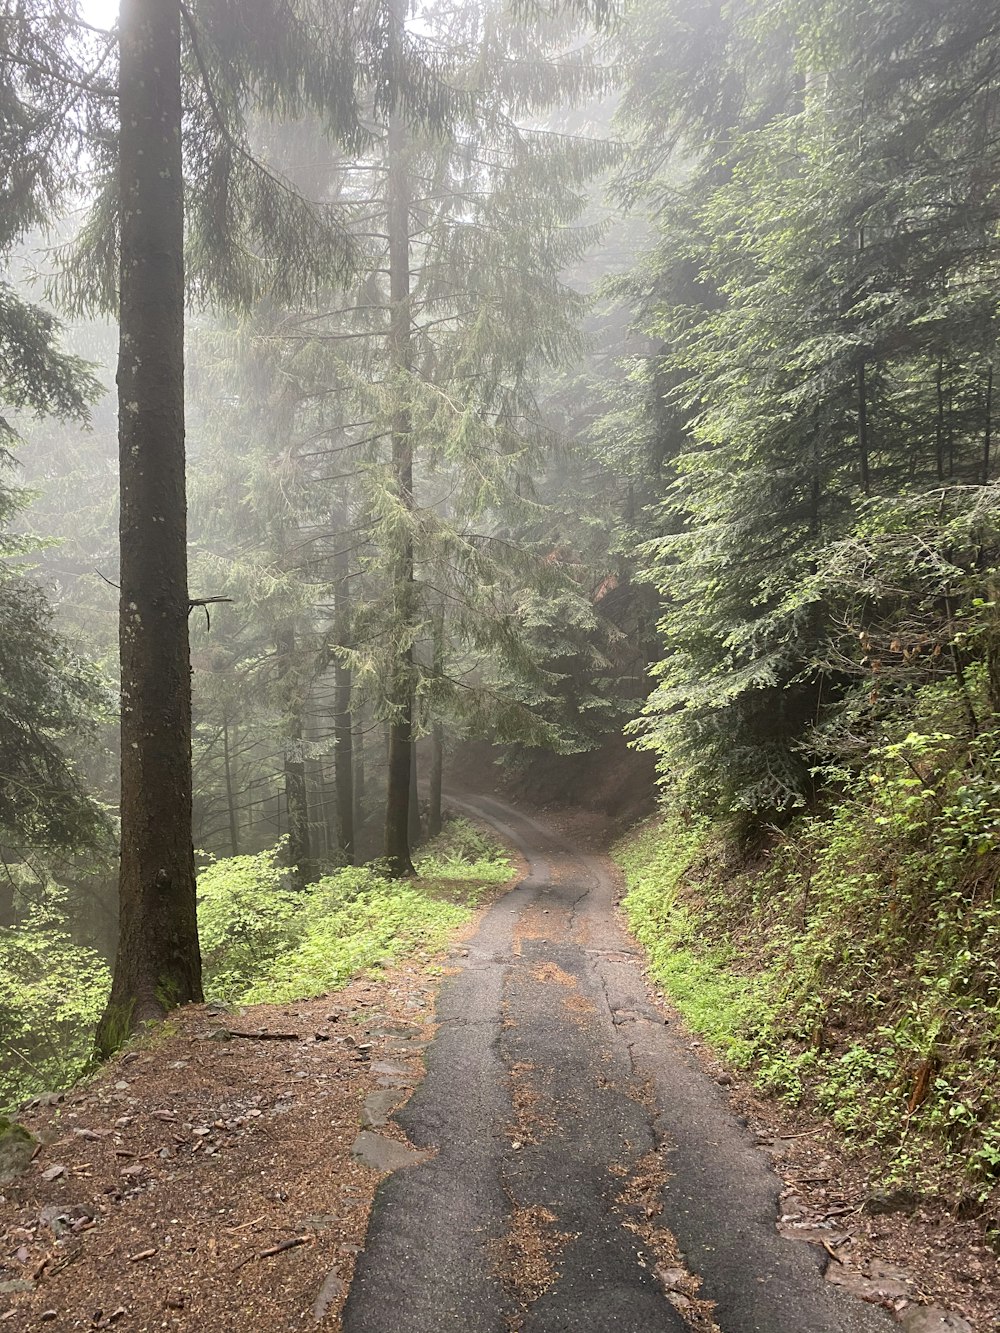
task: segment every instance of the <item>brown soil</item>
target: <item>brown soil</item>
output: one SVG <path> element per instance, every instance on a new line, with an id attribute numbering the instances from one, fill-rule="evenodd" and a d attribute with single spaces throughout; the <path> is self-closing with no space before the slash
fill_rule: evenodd
<path id="1" fill-rule="evenodd" d="M 41 1143 L 29 1170 L 0 1191 L 0 1329 L 113 1329 L 122 1332 L 277 1333 L 298 1326 L 336 1330 L 380 1175 L 351 1158 L 365 1097 L 379 1086 L 397 1086 L 403 1103 L 423 1074 L 422 1051 L 433 1034 L 434 993 L 447 955 L 424 956 L 356 981 L 333 996 L 282 1006 L 257 1006 L 237 1014 L 209 1005 L 180 1009 L 153 1034 L 68 1093 L 35 1100 L 18 1117 Z M 404 1139 L 392 1121 L 378 1133 Z M 474 921 L 456 939 L 474 931 Z"/>

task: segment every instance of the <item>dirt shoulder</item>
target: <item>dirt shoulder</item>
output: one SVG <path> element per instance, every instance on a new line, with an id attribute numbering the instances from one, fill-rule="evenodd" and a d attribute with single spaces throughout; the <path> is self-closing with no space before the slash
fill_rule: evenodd
<path id="1" fill-rule="evenodd" d="M 256 1006 L 234 1013 L 217 1006 L 189 1006 L 74 1090 L 32 1103 L 17 1118 L 40 1142 L 27 1172 L 0 1188 L 0 1328 L 70 1330 L 111 1328 L 134 1333 L 180 1329 L 193 1333 L 270 1333 L 297 1327 L 336 1330 L 381 1173 L 357 1160 L 350 1151 L 361 1129 L 403 1140 L 389 1116 L 423 1077 L 422 1053 L 432 1034 L 436 989 L 449 957 L 446 951 L 371 973 L 331 996 L 280 1006 Z M 457 945 L 475 928 L 475 920 L 454 937 Z"/>

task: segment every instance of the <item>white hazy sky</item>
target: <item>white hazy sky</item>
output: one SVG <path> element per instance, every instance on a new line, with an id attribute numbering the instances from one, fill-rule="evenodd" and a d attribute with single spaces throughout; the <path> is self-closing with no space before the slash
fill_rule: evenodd
<path id="1" fill-rule="evenodd" d="M 96 26 L 110 28 L 117 18 L 119 7 L 119 0 L 81 0 L 81 10 L 85 19 Z"/>

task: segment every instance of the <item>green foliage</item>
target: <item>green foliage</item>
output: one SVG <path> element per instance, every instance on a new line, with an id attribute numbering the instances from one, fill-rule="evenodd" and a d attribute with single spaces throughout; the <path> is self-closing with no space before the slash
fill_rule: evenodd
<path id="1" fill-rule="evenodd" d="M 66 926 L 61 892 L 52 886 L 20 920 L 0 932 L 0 1106 L 10 1106 L 29 1095 L 66 1086 L 82 1072 L 92 1055 L 93 1031 L 111 985 L 108 967 L 96 953 L 74 942 Z"/>
<path id="2" fill-rule="evenodd" d="M 511 877 L 513 869 L 504 850 L 489 835 L 466 819 L 456 818 L 448 822 L 441 834 L 421 848 L 413 861 L 420 877 L 438 881 L 475 881 L 484 887 L 506 883 Z"/>
<path id="3" fill-rule="evenodd" d="M 94 847 L 107 837 L 107 817 L 87 793 L 63 747 L 67 740 L 87 730 L 107 709 L 109 701 L 105 684 L 95 670 L 78 658 L 52 626 L 53 615 L 41 590 L 0 565 L 0 677 L 5 685 L 0 700 L 0 834 L 20 845 L 70 847 L 83 844 Z M 0 554 L 4 536 L 0 530 Z"/>
<path id="4" fill-rule="evenodd" d="M 633 145 L 619 182 L 622 197 L 647 201 L 656 218 L 655 242 L 639 268 L 621 286 L 658 350 L 635 369 L 636 453 L 662 459 L 655 504 L 647 511 L 644 574 L 660 593 L 662 650 L 654 690 L 636 727 L 641 743 L 654 751 L 672 791 L 714 816 L 740 809 L 767 818 L 811 802 L 816 794 L 813 728 L 835 721 L 862 655 L 850 650 L 849 637 L 876 625 L 908 652 L 949 648 L 936 670 L 965 668 L 949 651 L 973 597 L 992 604 L 993 542 L 950 542 L 948 527 L 987 528 L 995 463 L 997 54 L 1000 32 L 992 7 L 964 0 L 942 16 L 923 7 L 756 0 L 722 7 L 697 0 L 643 0 L 631 12 L 623 42 L 629 75 L 621 122 Z M 983 652 L 982 635 L 965 657 Z"/>
<path id="5" fill-rule="evenodd" d="M 931 686 L 917 700 L 926 727 L 886 739 L 861 774 L 848 780 L 830 814 L 799 816 L 754 864 L 734 851 L 731 828 L 686 828 L 677 816 L 647 828 L 617 850 L 630 888 L 624 904 L 636 936 L 649 948 L 655 978 L 696 1029 L 740 1064 L 748 1065 L 763 1088 L 822 1109 L 846 1134 L 882 1150 L 890 1173 L 959 1195 L 970 1190 L 982 1203 L 995 1197 L 1000 1176 L 996 1125 L 1000 1119 L 1000 908 L 994 893 L 1000 866 L 1000 784 L 996 732 L 962 740 L 935 724 L 956 707 L 953 695 Z"/>
<path id="6" fill-rule="evenodd" d="M 346 867 L 298 891 L 289 888 L 289 872 L 279 866 L 280 849 L 212 862 L 199 876 L 199 914 L 207 995 L 237 1003 L 279 1002 L 323 993 L 344 986 L 358 971 L 407 954 L 440 948 L 454 929 L 468 920 L 484 892 L 510 878 L 511 870 L 499 847 L 462 820 L 426 849 L 416 881 L 397 881 L 381 875 L 376 867 Z"/>

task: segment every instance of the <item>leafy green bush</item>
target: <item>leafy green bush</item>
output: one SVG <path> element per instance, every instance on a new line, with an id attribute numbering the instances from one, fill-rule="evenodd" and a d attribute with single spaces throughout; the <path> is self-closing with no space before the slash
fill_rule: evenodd
<path id="1" fill-rule="evenodd" d="M 512 876 L 513 868 L 505 850 L 486 833 L 466 819 L 457 818 L 448 822 L 440 835 L 422 848 L 414 863 L 421 876 L 437 879 L 465 881 L 478 880 L 484 887 L 504 883 Z"/>
<path id="2" fill-rule="evenodd" d="M 465 922 L 487 888 L 510 878 L 511 868 L 499 847 L 464 821 L 455 821 L 418 859 L 419 879 L 399 882 L 380 875 L 376 867 L 345 867 L 300 891 L 291 890 L 279 862 L 281 849 L 212 862 L 199 876 L 199 915 L 207 995 L 235 1003 L 278 1002 L 320 994 L 342 986 L 361 969 L 419 950 L 440 948 L 454 929 Z"/>
<path id="3" fill-rule="evenodd" d="M 304 898 L 289 888 L 288 872 L 279 865 L 282 849 L 280 845 L 253 856 L 247 855 L 213 860 L 198 876 L 198 911 L 199 931 L 206 985 L 212 997 L 229 1002 L 242 996 L 252 978 L 260 974 L 296 945 L 300 929 L 298 922 Z"/>
<path id="4" fill-rule="evenodd" d="M 676 817 L 648 826 L 618 848 L 629 889 L 624 905 L 634 932 L 650 953 L 653 975 L 697 1031 L 753 1072 L 759 1084 L 789 1099 L 808 1101 L 829 1115 L 844 1132 L 878 1147 L 890 1162 L 890 1173 L 987 1201 L 997 1199 L 1000 1167 L 1000 907 L 995 892 L 1000 865 L 1000 784 L 994 761 L 999 737 L 988 732 L 963 740 L 933 724 L 941 715 L 925 697 L 927 729 L 885 740 L 860 775 L 847 782 L 830 814 L 798 817 L 754 866 L 735 854 L 719 826 L 688 828 Z"/>
<path id="5" fill-rule="evenodd" d="M 98 954 L 73 942 L 59 908 L 59 889 L 49 888 L 22 920 L 0 933 L 0 1107 L 9 1107 L 31 1095 L 64 1087 L 78 1077 L 92 1056 L 94 1029 L 110 988 L 109 970 Z"/>

